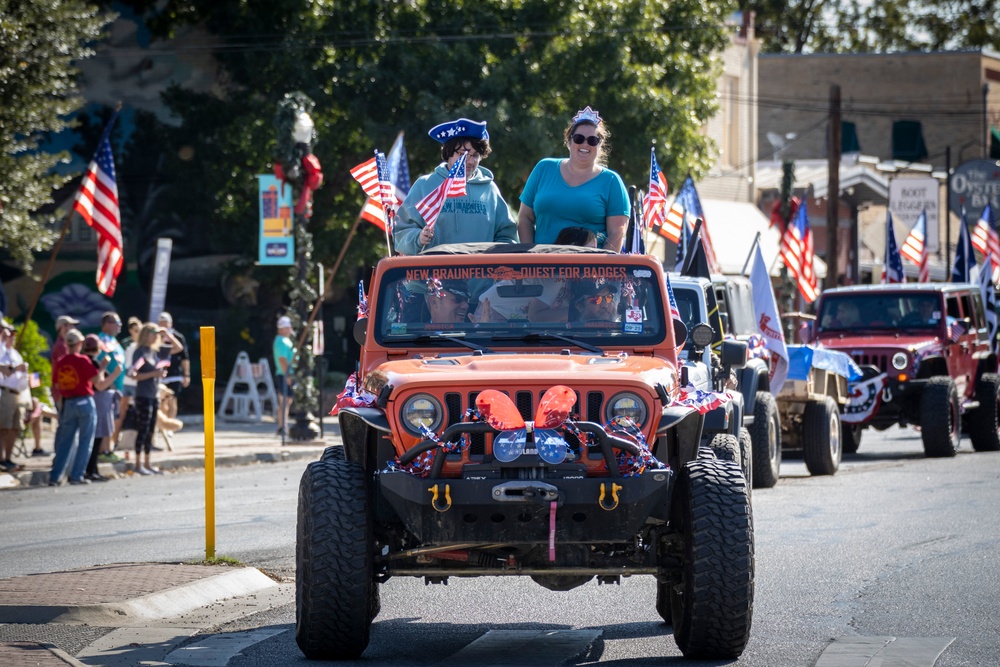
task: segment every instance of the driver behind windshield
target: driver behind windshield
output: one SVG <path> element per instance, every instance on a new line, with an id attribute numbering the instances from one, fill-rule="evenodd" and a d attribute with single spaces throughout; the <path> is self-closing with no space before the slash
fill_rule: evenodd
<path id="1" fill-rule="evenodd" d="M 469 309 L 470 294 L 465 281 L 457 280 L 441 280 L 433 279 L 428 281 L 428 288 L 425 296 L 425 300 L 429 314 L 431 323 L 455 323 L 467 321 Z"/>
<path id="2" fill-rule="evenodd" d="M 571 294 L 569 321 L 617 321 L 618 287 L 616 283 L 603 280 L 579 280 L 573 282 L 570 288 Z"/>

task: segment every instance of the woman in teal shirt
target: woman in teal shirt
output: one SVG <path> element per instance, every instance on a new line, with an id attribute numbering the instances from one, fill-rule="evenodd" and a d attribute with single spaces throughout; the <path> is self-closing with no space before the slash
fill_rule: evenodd
<path id="1" fill-rule="evenodd" d="M 604 166 L 606 162 L 609 132 L 599 114 L 588 106 L 577 113 L 565 131 L 565 142 L 570 151 L 567 159 L 547 158 L 540 161 L 531 172 L 520 198 L 521 204 L 518 215 L 518 234 L 522 243 L 553 243 L 561 230 L 567 227 L 583 227 L 594 232 L 598 238 L 598 244 L 607 249 L 621 250 L 630 210 L 626 188 L 620 176 Z"/>

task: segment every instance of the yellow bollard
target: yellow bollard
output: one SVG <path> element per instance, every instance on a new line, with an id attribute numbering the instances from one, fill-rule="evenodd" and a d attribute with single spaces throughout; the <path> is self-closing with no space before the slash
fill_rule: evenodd
<path id="1" fill-rule="evenodd" d="M 214 392 L 216 373 L 215 327 L 200 327 L 201 359 L 203 390 L 205 473 L 205 493 L 206 503 L 205 508 L 206 530 L 206 560 L 215 559 L 215 452 L 214 448 L 215 420 Z"/>

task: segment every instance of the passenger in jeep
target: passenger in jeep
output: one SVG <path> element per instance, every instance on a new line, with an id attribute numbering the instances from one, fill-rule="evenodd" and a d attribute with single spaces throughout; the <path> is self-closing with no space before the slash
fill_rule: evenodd
<path id="1" fill-rule="evenodd" d="M 467 321 L 470 296 L 468 289 L 464 281 L 456 280 L 432 280 L 428 286 L 428 290 L 425 296 L 425 300 L 430 316 L 430 323 L 455 323 Z"/>
<path id="2" fill-rule="evenodd" d="M 933 325 L 937 325 L 940 320 L 940 305 L 936 299 L 926 298 L 920 298 L 915 308 L 906 314 L 903 318 L 900 324 L 904 326 Z"/>

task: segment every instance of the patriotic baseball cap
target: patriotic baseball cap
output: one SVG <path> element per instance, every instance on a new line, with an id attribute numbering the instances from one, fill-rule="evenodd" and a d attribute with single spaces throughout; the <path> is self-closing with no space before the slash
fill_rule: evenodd
<path id="1" fill-rule="evenodd" d="M 453 138 L 462 137 L 469 137 L 474 139 L 489 140 L 489 135 L 486 128 L 486 121 L 475 121 L 465 118 L 459 118 L 459 119 L 442 123 L 432 128 L 428 133 L 431 138 L 442 144 Z"/>

